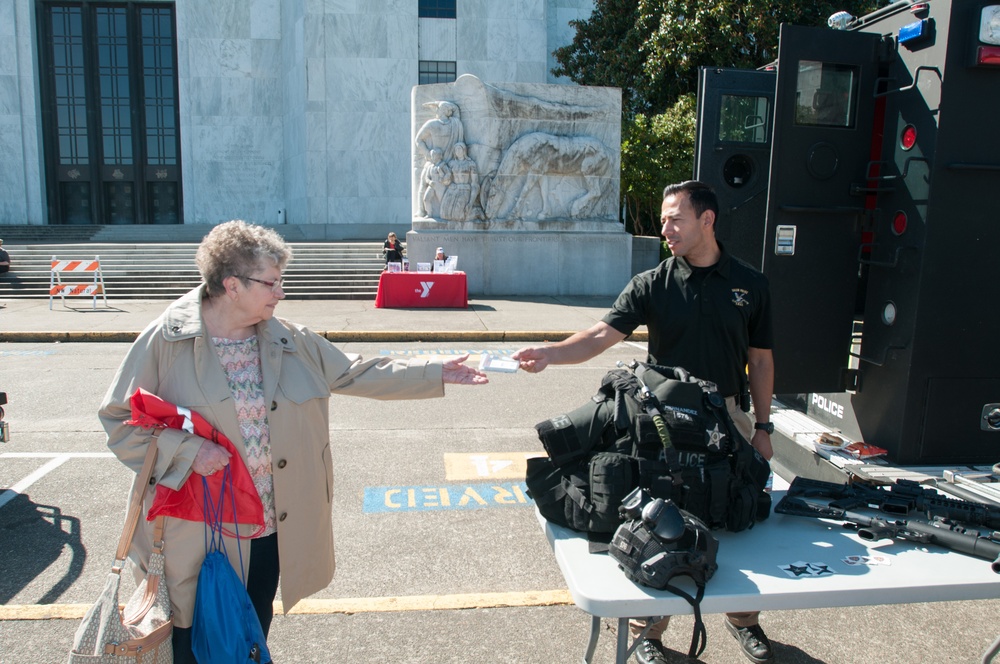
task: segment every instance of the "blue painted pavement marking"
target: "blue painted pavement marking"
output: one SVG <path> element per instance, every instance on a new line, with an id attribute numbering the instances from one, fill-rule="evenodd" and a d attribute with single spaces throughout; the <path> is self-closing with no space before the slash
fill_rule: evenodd
<path id="1" fill-rule="evenodd" d="M 533 505 L 531 498 L 527 496 L 525 483 L 521 482 L 509 483 L 489 483 L 422 486 L 365 487 L 363 512 L 372 513 L 461 510 Z"/>
<path id="2" fill-rule="evenodd" d="M 43 356 L 55 354 L 55 351 L 51 350 L 15 350 L 11 351 L 5 350 L 0 352 L 0 357 L 25 356 Z"/>

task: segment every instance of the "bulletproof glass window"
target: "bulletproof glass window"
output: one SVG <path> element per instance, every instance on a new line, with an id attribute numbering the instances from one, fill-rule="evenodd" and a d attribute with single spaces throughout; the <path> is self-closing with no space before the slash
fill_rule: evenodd
<path id="1" fill-rule="evenodd" d="M 801 60 L 798 66 L 795 121 L 797 125 L 853 128 L 855 124 L 859 76 L 860 72 L 857 66 L 844 65 L 815 61 Z"/>
<path id="2" fill-rule="evenodd" d="M 739 95 L 722 95 L 718 134 L 718 141 L 748 143 L 765 143 L 767 139 L 767 120 L 769 116 L 768 99 L 764 97 Z"/>

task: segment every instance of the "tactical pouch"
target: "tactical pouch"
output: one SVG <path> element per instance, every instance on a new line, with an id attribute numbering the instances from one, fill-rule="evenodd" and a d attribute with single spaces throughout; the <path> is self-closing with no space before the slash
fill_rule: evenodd
<path id="1" fill-rule="evenodd" d="M 617 437 L 611 424 L 612 416 L 612 407 L 607 400 L 591 401 L 568 413 L 541 422 L 535 425 L 538 436 L 550 459 L 558 466 L 562 466 L 589 455 L 595 449 L 602 449 L 612 444 Z"/>
<path id="2" fill-rule="evenodd" d="M 731 467 L 727 458 L 708 460 L 701 466 L 684 468 L 682 472 L 683 481 L 681 485 L 675 486 L 672 499 L 685 510 L 702 520 L 711 528 L 724 528 L 727 524 L 727 513 L 730 508 L 730 495 Z"/>
<path id="3" fill-rule="evenodd" d="M 583 495 L 588 476 L 588 469 L 586 465 L 578 462 L 574 464 L 563 466 L 556 466 L 550 458 L 538 457 L 527 459 L 525 480 L 528 494 L 534 501 L 537 509 L 548 521 L 580 531 L 580 524 L 573 520 L 577 510 L 574 506 L 578 496 Z"/>
<path id="4" fill-rule="evenodd" d="M 750 485 L 733 481 L 725 527 L 727 531 L 738 532 L 750 527 L 756 520 L 758 503 L 757 497 L 760 492 Z"/>
<path id="5" fill-rule="evenodd" d="M 589 532 L 614 532 L 621 522 L 618 509 L 626 495 L 638 486 L 638 473 L 637 460 L 633 457 L 617 453 L 605 452 L 596 454 L 591 461 L 589 469 L 590 487 L 590 497 L 593 508 L 590 517 Z"/>
<path id="6" fill-rule="evenodd" d="M 527 462 L 526 483 L 529 495 L 534 501 L 540 513 L 549 521 L 581 532 L 596 533 L 613 533 L 620 523 L 618 508 L 624 497 L 638 485 L 638 473 L 637 460 L 626 455 L 608 452 L 594 454 L 588 463 L 575 462 L 564 466 L 557 466 L 548 458 L 529 458 Z"/>

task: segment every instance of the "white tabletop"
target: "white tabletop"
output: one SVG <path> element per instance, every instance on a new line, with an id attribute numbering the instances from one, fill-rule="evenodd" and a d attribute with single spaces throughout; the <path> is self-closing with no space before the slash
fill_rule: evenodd
<path id="1" fill-rule="evenodd" d="M 866 542 L 838 522 L 771 513 L 770 518 L 741 533 L 714 532 L 720 543 L 717 572 L 709 582 L 701 607 L 703 613 L 711 613 L 890 604 L 1000 597 L 1000 576 L 992 571 L 989 561 L 935 547 L 894 540 Z M 616 618 L 687 614 L 693 612 L 688 602 L 674 594 L 640 586 L 628 580 L 608 554 L 590 554 L 586 535 L 552 524 L 538 515 L 576 605 L 590 615 Z M 834 574 L 790 576 L 781 568 L 802 562 L 826 565 Z M 850 566 L 843 561 L 848 556 L 882 556 L 890 564 Z M 783 491 L 773 492 L 774 505 L 785 495 Z M 691 591 L 695 587 L 686 579 L 678 585 Z"/>

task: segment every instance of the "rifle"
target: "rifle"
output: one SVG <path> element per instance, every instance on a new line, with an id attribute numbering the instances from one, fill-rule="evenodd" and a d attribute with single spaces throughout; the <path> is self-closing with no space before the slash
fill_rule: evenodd
<path id="1" fill-rule="evenodd" d="M 913 512 L 924 514 L 929 518 L 940 517 L 945 519 L 988 528 L 992 530 L 1000 529 L 1000 508 L 982 503 L 946 497 L 931 489 L 923 487 L 915 481 L 901 478 L 887 488 L 856 483 L 837 484 L 796 476 L 785 494 L 790 497 L 816 497 L 831 498 L 830 507 L 849 510 L 861 507 L 869 507 L 890 515 L 905 516 Z"/>
<path id="2" fill-rule="evenodd" d="M 992 561 L 991 569 L 1000 575 L 1000 533 L 994 532 L 985 537 L 978 530 L 968 529 L 951 521 L 938 517 L 928 520 L 919 519 L 891 520 L 868 515 L 786 494 L 773 510 L 778 513 L 817 518 L 826 518 L 844 521 L 844 526 L 855 529 L 862 540 L 875 541 L 888 538 L 912 541 L 927 544 L 935 544 L 951 550 Z"/>

